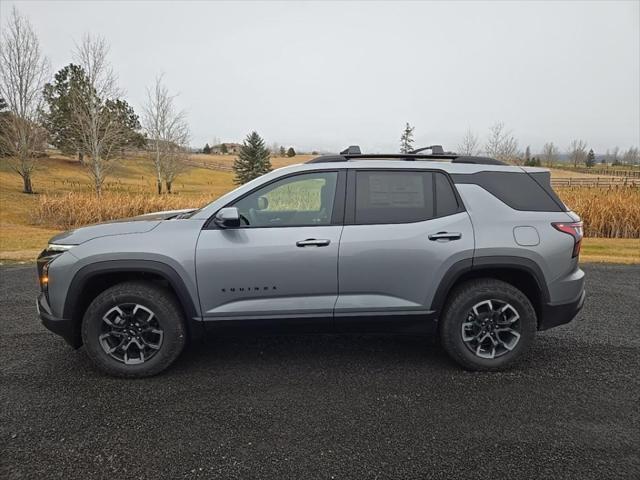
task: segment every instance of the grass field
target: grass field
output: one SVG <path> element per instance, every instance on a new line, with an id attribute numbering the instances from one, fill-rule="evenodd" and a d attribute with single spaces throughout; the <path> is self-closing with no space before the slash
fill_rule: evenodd
<path id="1" fill-rule="evenodd" d="M 40 220 L 39 225 L 37 214 L 45 198 L 55 199 L 61 194 L 84 194 L 90 192 L 90 182 L 83 169 L 76 160 L 54 155 L 42 161 L 41 169 L 34 175 L 33 182 L 36 195 L 21 194 L 21 178 L 9 170 L 6 162 L 0 161 L 0 261 L 25 261 L 32 260 L 48 239 L 63 228 Z M 198 207 L 234 188 L 232 172 L 193 167 L 184 172 L 174 184 L 174 195 L 158 198 L 155 194 L 155 180 L 150 162 L 142 158 L 136 158 L 116 163 L 105 187 L 107 193 L 106 197 L 128 199 L 145 194 L 147 204 L 138 207 L 144 211 L 191 207 Z M 625 263 L 640 263 L 640 239 L 629 239 L 587 238 L 583 248 L 582 261 L 609 261 Z M 569 205 L 579 210 L 579 205 L 586 205 L 604 220 L 611 214 L 603 207 L 614 208 L 615 202 L 589 200 L 594 194 L 583 195 L 572 190 L 566 193 Z M 104 219 L 136 213 L 130 211 L 124 201 L 112 201 L 113 206 L 125 209 L 122 215 L 108 211 L 107 198 L 102 201 L 94 201 L 84 212 L 94 215 L 96 211 L 103 210 Z M 234 157 L 230 155 L 196 155 L 194 161 L 232 166 Z M 311 156 L 300 155 L 292 158 L 277 157 L 271 160 L 274 168 L 307 161 Z M 637 189 L 627 201 L 630 213 L 636 216 L 640 201 L 640 194 Z M 567 170 L 553 170 L 552 175 L 567 176 Z M 54 203 L 49 208 L 61 208 Z"/>

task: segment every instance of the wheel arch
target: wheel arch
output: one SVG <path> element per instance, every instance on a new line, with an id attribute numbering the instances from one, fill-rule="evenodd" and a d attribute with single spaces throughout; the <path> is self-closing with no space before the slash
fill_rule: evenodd
<path id="1" fill-rule="evenodd" d="M 191 337 L 199 337 L 201 328 L 193 325 L 195 319 L 199 317 L 198 309 L 183 280 L 177 272 L 170 266 L 162 262 L 151 260 L 109 260 L 91 264 L 82 268 L 74 275 L 66 295 L 63 312 L 63 317 L 71 320 L 78 338 L 76 345 L 80 347 L 80 327 L 84 313 L 93 299 L 101 292 L 112 286 L 126 281 L 137 280 L 155 282 L 161 284 L 170 290 L 176 297 L 182 309 L 186 324 L 187 331 Z"/>
<path id="2" fill-rule="evenodd" d="M 489 256 L 462 260 L 451 266 L 444 276 L 434 296 L 431 309 L 436 311 L 438 316 L 442 311 L 451 292 L 456 287 L 466 281 L 478 278 L 495 278 L 507 282 L 522 291 L 530 300 L 535 310 L 539 322 L 543 312 L 543 305 L 549 301 L 549 293 L 542 270 L 533 260 L 524 257 L 508 256 Z"/>

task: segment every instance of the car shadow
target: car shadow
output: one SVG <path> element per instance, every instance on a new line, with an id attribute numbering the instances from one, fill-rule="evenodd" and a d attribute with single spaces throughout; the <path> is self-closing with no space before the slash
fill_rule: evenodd
<path id="1" fill-rule="evenodd" d="M 296 364 L 300 369 L 321 367 L 325 368 L 361 365 L 365 364 L 373 368 L 394 365 L 421 365 L 427 363 L 447 368 L 457 368 L 449 359 L 444 351 L 432 337 L 389 335 L 325 334 L 327 335 L 262 335 L 240 336 L 221 336 L 193 342 L 187 347 L 172 369 L 177 373 L 195 368 L 215 368 L 244 365 L 250 367 L 279 364 L 290 366 Z"/>

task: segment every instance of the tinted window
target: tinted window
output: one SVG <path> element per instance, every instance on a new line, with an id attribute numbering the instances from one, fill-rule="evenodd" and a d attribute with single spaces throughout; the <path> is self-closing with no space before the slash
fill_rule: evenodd
<path id="1" fill-rule="evenodd" d="M 454 214 L 459 211 L 459 207 L 457 199 L 452 186 L 448 178 L 443 173 L 433 173 L 436 186 L 436 216 L 440 217 Z"/>
<path id="2" fill-rule="evenodd" d="M 529 174 L 512 172 L 492 172 L 486 171 L 473 174 L 459 174 L 453 175 L 455 183 L 470 184 L 475 184 L 483 188 L 512 208 L 523 211 L 562 211 L 567 208 L 557 201 Z"/>
<path id="3" fill-rule="evenodd" d="M 331 221 L 337 181 L 337 172 L 315 172 L 307 174 L 292 176 L 270 184 L 253 192 L 233 205 L 239 209 L 243 226 L 259 228 L 264 227 L 330 225 Z"/>
<path id="4" fill-rule="evenodd" d="M 356 201 L 355 224 L 387 224 L 417 222 L 427 220 L 434 217 L 434 202 L 432 172 L 405 171 L 401 172 L 397 171 L 390 172 L 376 171 L 357 171 L 356 176 Z"/>

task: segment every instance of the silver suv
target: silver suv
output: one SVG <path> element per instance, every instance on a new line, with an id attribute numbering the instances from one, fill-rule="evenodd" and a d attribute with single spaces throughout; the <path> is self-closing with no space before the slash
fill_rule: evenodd
<path id="1" fill-rule="evenodd" d="M 551 188 L 548 170 L 505 165 L 491 158 L 451 155 L 435 145 L 429 154 L 421 153 L 385 155 L 361 154 L 357 147 L 271 172 L 240 187 L 199 210 L 163 212 L 77 229 L 55 236 L 37 260 L 41 291 L 36 305 L 44 325 L 78 349 L 83 343 L 90 358 L 106 373 L 127 377 L 151 376 L 165 369 L 178 357 L 189 339 L 238 331 L 353 332 L 436 334 L 451 357 L 467 370 L 498 370 L 512 364 L 530 348 L 536 332 L 572 321 L 584 302 L 584 272 L 577 266 L 583 229 L 579 217 L 567 209 Z"/>

